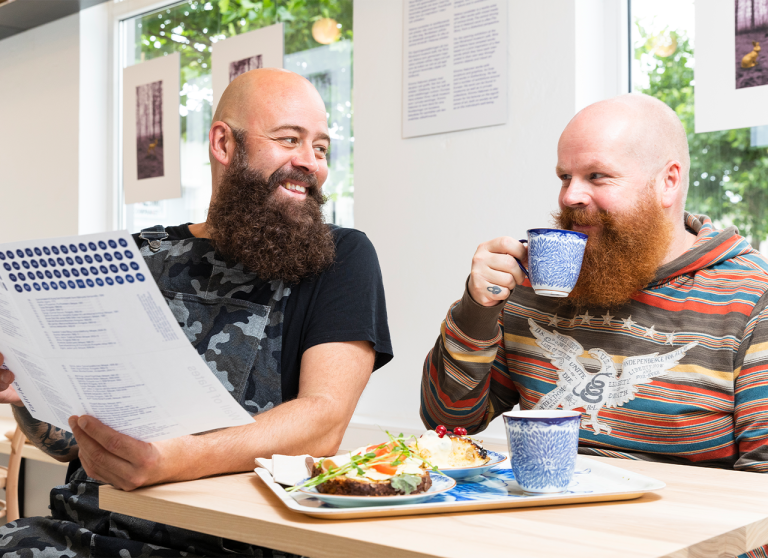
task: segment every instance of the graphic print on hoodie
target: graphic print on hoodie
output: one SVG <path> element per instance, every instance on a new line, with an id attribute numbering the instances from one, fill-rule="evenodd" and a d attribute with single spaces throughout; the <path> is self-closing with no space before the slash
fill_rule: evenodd
<path id="1" fill-rule="evenodd" d="M 422 418 L 431 428 L 438 424 L 464 426 L 474 432 L 483 429 L 493 418 L 519 404 L 522 409 L 572 408 L 584 412 L 579 444 L 580 453 L 724 467 L 761 472 L 768 471 L 768 294 L 768 261 L 732 228 L 717 232 L 708 217 L 685 214 L 686 227 L 698 237 L 692 248 L 658 270 L 655 280 L 620 309 L 593 308 L 577 313 L 561 300 L 535 295 L 528 282 L 517 288 L 502 307 L 485 308 L 472 301 L 467 292 L 449 311 L 436 344 L 426 359 L 422 384 Z"/>

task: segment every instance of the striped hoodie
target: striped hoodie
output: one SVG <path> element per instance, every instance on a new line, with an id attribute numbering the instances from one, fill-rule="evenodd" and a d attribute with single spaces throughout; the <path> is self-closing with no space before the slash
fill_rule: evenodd
<path id="1" fill-rule="evenodd" d="M 521 408 L 573 408 L 584 412 L 578 451 L 586 454 L 712 466 L 759 472 L 768 472 L 768 293 L 768 263 L 733 227 L 717 232 L 708 218 L 685 213 L 686 227 L 698 237 L 692 248 L 658 270 L 654 281 L 619 309 L 592 308 L 577 313 L 562 299 L 535 296 L 529 282 L 517 287 L 503 306 L 482 307 L 467 294 L 450 308 L 436 343 L 423 368 L 421 416 L 427 428 L 464 426 L 471 432 L 481 431 L 495 417 L 519 403 Z"/>

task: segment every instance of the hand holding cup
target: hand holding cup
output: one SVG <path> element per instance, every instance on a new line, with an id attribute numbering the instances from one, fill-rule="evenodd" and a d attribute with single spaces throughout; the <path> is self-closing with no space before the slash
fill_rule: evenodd
<path id="1" fill-rule="evenodd" d="M 518 241 L 510 237 L 500 237 L 484 243 L 478 247 L 472 261 L 472 265 L 468 285 L 468 291 L 473 300 L 484 306 L 494 306 L 507 299 L 514 288 L 525 280 L 526 276 L 518 261 L 527 261 L 527 248 Z"/>

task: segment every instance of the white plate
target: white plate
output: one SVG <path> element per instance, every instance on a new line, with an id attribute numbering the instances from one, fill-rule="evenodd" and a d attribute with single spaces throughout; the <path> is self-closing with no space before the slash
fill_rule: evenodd
<path id="1" fill-rule="evenodd" d="M 451 478 L 430 471 L 432 484 L 427 491 L 414 494 L 391 496 L 364 496 L 344 495 L 326 494 L 318 492 L 316 487 L 308 488 L 300 488 L 298 492 L 310 496 L 328 504 L 339 507 L 355 507 L 421 503 L 437 495 L 450 490 L 456 486 L 456 481 Z M 306 479 L 297 484 L 302 484 Z"/>
<path id="2" fill-rule="evenodd" d="M 487 449 L 487 454 L 491 459 L 485 464 L 468 467 L 440 468 L 440 472 L 454 479 L 464 479 L 483 474 L 498 465 L 509 459 L 506 455 L 488 450 Z"/>

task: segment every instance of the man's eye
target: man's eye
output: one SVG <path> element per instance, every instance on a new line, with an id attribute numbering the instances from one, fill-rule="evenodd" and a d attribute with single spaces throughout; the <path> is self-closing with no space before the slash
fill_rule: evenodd
<path id="1" fill-rule="evenodd" d="M 329 149 L 325 146 L 316 146 L 315 149 L 316 151 L 324 156 L 327 155 Z"/>
<path id="2" fill-rule="evenodd" d="M 591 173 L 590 176 L 590 180 L 595 180 L 606 177 L 605 176 L 605 175 L 601 173 Z"/>
<path id="3" fill-rule="evenodd" d="M 298 143 L 298 139 L 293 137 L 287 137 L 282 140 L 284 141 L 295 144 Z"/>

